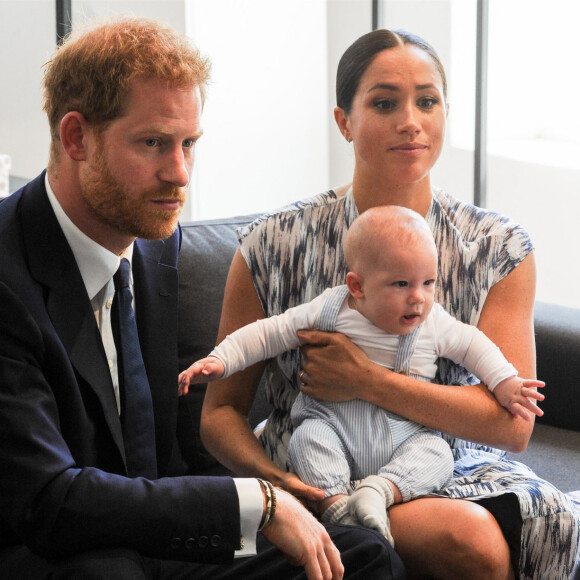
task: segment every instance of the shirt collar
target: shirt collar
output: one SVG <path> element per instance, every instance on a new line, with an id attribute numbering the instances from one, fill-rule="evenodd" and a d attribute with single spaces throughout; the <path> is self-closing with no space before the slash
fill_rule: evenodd
<path id="1" fill-rule="evenodd" d="M 78 266 L 90 300 L 107 284 L 119 267 L 120 257 L 105 248 L 87 236 L 71 221 L 62 208 L 49 183 L 48 175 L 45 175 L 45 185 L 48 197 L 59 224 L 71 248 Z M 133 243 L 126 250 L 123 256 L 132 262 Z"/>

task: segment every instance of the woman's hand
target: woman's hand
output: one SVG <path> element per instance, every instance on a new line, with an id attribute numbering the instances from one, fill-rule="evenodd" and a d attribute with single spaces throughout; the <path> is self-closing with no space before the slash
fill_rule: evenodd
<path id="1" fill-rule="evenodd" d="M 304 345 L 300 348 L 304 357 L 301 389 L 304 394 L 320 400 L 338 402 L 360 398 L 366 382 L 373 378 L 375 366 L 368 358 L 364 352 L 350 341 L 346 336 L 338 333 L 331 333 L 315 330 L 302 330 L 297 333 Z"/>
<path id="2" fill-rule="evenodd" d="M 321 489 L 312 487 L 302 482 L 296 474 L 291 472 L 285 472 L 276 483 L 277 485 L 285 490 L 307 505 L 317 504 L 324 499 L 324 491 Z"/>

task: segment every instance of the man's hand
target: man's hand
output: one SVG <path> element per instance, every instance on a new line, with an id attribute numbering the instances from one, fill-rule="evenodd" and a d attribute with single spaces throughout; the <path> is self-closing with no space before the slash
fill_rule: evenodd
<path id="1" fill-rule="evenodd" d="M 301 505 L 293 496 L 281 489 L 276 488 L 277 507 L 274 517 L 262 531 L 263 535 L 274 545 L 280 549 L 291 563 L 303 567 L 309 580 L 339 580 L 343 578 L 344 570 L 340 557 L 340 553 L 333 543 L 325 529 L 306 508 Z"/>

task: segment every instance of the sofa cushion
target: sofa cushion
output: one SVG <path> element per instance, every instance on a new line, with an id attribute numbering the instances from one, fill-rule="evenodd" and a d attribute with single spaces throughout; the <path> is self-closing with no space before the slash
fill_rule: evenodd
<path id="1" fill-rule="evenodd" d="M 221 311 L 225 284 L 231 260 L 238 245 L 236 229 L 250 222 L 255 216 L 244 216 L 221 219 L 191 222 L 182 224 L 182 244 L 179 265 L 179 332 L 178 341 L 180 370 L 187 368 L 192 362 L 206 356 L 215 346 Z M 186 473 L 221 473 L 221 467 L 205 449 L 199 437 L 200 414 L 206 385 L 195 385 L 187 396 L 180 398 L 178 433 L 181 457 L 184 462 Z M 263 395 L 255 402 L 250 419 L 251 424 L 255 425 L 270 412 Z"/>
<path id="2" fill-rule="evenodd" d="M 549 481 L 562 491 L 567 492 L 580 489 L 580 471 L 578 467 L 580 463 L 580 432 L 556 427 L 547 424 L 537 423 L 527 449 L 521 453 L 508 453 L 506 457 L 523 463 L 533 469 L 538 476 Z"/>

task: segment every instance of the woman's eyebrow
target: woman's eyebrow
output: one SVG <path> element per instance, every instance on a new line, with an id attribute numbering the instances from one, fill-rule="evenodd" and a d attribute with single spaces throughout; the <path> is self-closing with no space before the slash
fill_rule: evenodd
<path id="1" fill-rule="evenodd" d="M 368 93 L 369 93 L 375 90 L 383 90 L 398 91 L 400 90 L 398 86 L 396 85 L 391 84 L 387 83 L 378 83 L 371 87 L 367 92 Z"/>
<path id="2" fill-rule="evenodd" d="M 366 93 L 369 93 L 375 90 L 388 90 L 396 92 L 400 91 L 399 86 L 393 84 L 387 83 L 377 83 L 370 88 Z M 435 88 L 435 85 L 432 83 L 428 83 L 424 84 L 416 85 L 415 88 L 417 90 L 423 90 Z"/>

